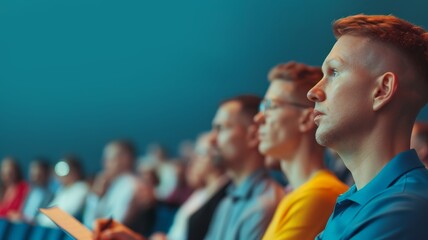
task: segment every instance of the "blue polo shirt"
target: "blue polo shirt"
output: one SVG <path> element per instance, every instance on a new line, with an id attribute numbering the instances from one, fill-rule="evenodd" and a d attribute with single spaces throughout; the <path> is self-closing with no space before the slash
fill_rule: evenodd
<path id="1" fill-rule="evenodd" d="M 428 172 L 420 161 L 414 149 L 400 153 L 396 156 L 364 187 L 358 191 L 354 185 L 345 193 L 338 197 L 334 210 L 324 230 L 316 239 L 332 240 L 347 239 L 359 239 L 363 240 L 380 239 L 410 239 L 414 240 L 423 239 L 428 239 L 428 228 L 426 223 L 428 220 Z"/>

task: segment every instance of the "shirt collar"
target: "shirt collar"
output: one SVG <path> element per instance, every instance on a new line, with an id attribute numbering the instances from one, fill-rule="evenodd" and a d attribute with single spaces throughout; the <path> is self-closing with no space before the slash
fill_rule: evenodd
<path id="1" fill-rule="evenodd" d="M 347 199 L 357 203 L 363 205 L 371 198 L 367 196 L 373 196 L 390 186 L 398 179 L 403 175 L 408 172 L 416 168 L 423 168 L 424 166 L 420 161 L 415 150 L 412 149 L 407 151 L 400 153 L 393 158 L 366 186 L 361 189 L 357 191 L 356 186 L 352 186 L 347 192 L 343 194 L 338 198 L 339 202 Z"/>
<path id="2" fill-rule="evenodd" d="M 261 180 L 267 176 L 267 172 L 263 169 L 259 169 L 246 178 L 239 186 L 232 184 L 227 188 L 227 195 L 229 195 L 234 200 L 236 200 L 242 198 L 249 198 L 251 195 L 251 193 L 257 183 L 259 183 Z"/>

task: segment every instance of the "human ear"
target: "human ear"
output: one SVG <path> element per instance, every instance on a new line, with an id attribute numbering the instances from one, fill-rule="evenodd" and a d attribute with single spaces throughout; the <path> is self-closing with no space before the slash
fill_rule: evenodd
<path id="1" fill-rule="evenodd" d="M 387 72 L 379 76 L 375 81 L 375 88 L 373 92 L 373 105 L 372 107 L 374 111 L 378 111 L 379 110 L 389 102 L 391 101 L 396 92 L 398 85 L 398 79 L 397 75 L 391 72 Z"/>
<path id="2" fill-rule="evenodd" d="M 252 148 L 255 147 L 257 148 L 259 143 L 258 136 L 258 126 L 256 124 L 252 124 L 248 126 L 247 131 L 247 140 L 248 146 Z"/>

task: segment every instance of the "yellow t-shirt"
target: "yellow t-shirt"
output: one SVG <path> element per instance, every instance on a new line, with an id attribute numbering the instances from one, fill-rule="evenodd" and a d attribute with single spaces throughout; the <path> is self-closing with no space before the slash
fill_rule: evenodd
<path id="1" fill-rule="evenodd" d="M 331 173 L 325 170 L 321 170 L 314 175 L 310 180 L 283 198 L 280 203 L 268 228 L 263 237 L 263 240 L 289 239 L 302 240 L 309 239 L 313 240 L 324 228 L 334 208 L 337 197 L 348 189 L 348 186 L 344 184 Z"/>

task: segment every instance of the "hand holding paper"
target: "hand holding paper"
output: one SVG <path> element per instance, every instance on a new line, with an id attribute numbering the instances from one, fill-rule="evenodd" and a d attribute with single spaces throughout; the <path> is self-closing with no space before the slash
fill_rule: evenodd
<path id="1" fill-rule="evenodd" d="M 145 240 L 145 238 L 134 232 L 133 231 L 122 224 L 115 221 L 111 221 L 110 226 L 106 229 L 105 230 L 105 226 L 109 224 L 110 219 L 98 219 L 100 220 L 96 220 L 94 228 L 94 239 L 97 240 L 105 240 L 109 239 L 120 240 Z"/>
<path id="2" fill-rule="evenodd" d="M 102 219 L 96 220 L 94 230 L 94 234 L 87 228 L 72 216 L 67 213 L 59 208 L 54 207 L 47 209 L 40 209 L 41 212 L 47 216 L 62 229 L 75 239 L 80 240 L 105 240 L 109 239 L 120 240 L 145 240 L 145 238 L 139 235 L 131 230 L 125 226 L 111 219 Z"/>

